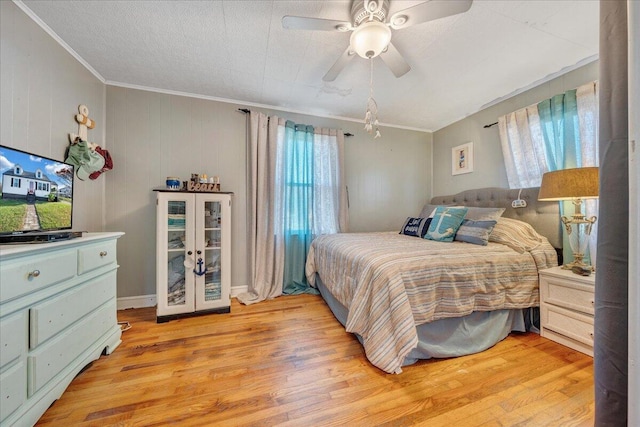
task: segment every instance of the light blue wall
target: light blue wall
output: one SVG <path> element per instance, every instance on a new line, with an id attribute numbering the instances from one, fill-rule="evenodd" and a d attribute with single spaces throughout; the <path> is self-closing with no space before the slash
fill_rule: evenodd
<path id="1" fill-rule="evenodd" d="M 433 195 L 446 195 L 473 188 L 492 187 L 508 188 L 508 184 L 497 125 L 486 129 L 482 126 L 496 122 L 500 116 L 533 104 L 584 84 L 598 79 L 598 61 L 595 61 L 483 110 L 433 133 Z M 467 142 L 473 142 L 474 152 L 474 172 L 452 176 L 451 169 L 452 148 Z"/>
<path id="2" fill-rule="evenodd" d="M 65 157 L 65 151 L 69 144 L 68 133 L 78 133 L 78 125 L 74 118 L 80 104 L 87 105 L 92 119 L 96 122 L 95 129 L 87 131 L 89 140 L 103 146 L 105 119 L 105 85 L 74 58 L 11 1 L 0 1 L 0 144 L 62 161 Z M 104 177 L 93 181 L 75 180 L 74 191 L 73 229 L 79 231 L 102 231 L 103 213 Z"/>
<path id="3" fill-rule="evenodd" d="M 132 297 L 155 294 L 155 195 L 151 189 L 164 185 L 166 176 L 176 176 L 186 180 L 193 172 L 220 176 L 222 190 L 234 192 L 232 216 L 232 287 L 234 291 L 248 285 L 246 218 L 246 125 L 247 117 L 238 111 L 241 105 L 126 88 L 107 86 L 107 122 L 106 139 L 118 171 L 109 175 L 106 182 L 106 230 L 127 233 L 120 239 L 118 297 Z M 399 230 L 406 217 L 418 214 L 430 187 L 431 133 L 389 128 L 380 129 L 384 137 L 375 140 L 363 130 L 363 124 L 341 120 L 269 110 L 261 110 L 268 114 L 319 127 L 339 128 L 355 135 L 345 138 L 345 170 L 349 196 L 350 231 L 376 231 Z"/>

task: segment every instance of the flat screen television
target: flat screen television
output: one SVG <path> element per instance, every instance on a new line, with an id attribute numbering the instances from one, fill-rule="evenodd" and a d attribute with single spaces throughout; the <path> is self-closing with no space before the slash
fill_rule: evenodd
<path id="1" fill-rule="evenodd" d="M 72 229 L 73 204 L 74 165 L 5 146 L 0 145 L 0 243 L 20 243 L 34 241 L 48 241 L 72 237 L 72 233 L 63 231 Z"/>

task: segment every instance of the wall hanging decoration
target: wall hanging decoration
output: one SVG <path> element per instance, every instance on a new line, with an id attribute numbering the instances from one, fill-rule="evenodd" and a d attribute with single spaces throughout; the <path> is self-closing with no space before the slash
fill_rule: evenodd
<path id="1" fill-rule="evenodd" d="M 452 148 L 452 175 L 456 175 L 468 173 L 473 172 L 474 168 L 473 151 L 473 142 L 469 142 Z"/>
<path id="2" fill-rule="evenodd" d="M 69 134 L 70 143 L 73 144 L 79 138 L 84 141 L 88 141 L 88 129 L 93 129 L 95 126 L 95 122 L 89 118 L 89 111 L 87 105 L 81 104 L 78 108 L 78 114 L 75 115 L 75 119 L 78 124 L 78 134 L 72 133 Z"/>
<path id="3" fill-rule="evenodd" d="M 95 121 L 89 117 L 89 111 L 87 105 L 81 104 L 78 108 L 78 114 L 75 115 L 75 119 L 78 124 L 78 133 L 69 133 L 70 144 L 65 162 L 72 164 L 76 166 L 76 176 L 81 180 L 91 179 L 95 180 L 104 172 L 113 169 L 113 161 L 109 152 L 95 143 L 88 141 L 88 129 L 93 129 L 95 126 Z"/>

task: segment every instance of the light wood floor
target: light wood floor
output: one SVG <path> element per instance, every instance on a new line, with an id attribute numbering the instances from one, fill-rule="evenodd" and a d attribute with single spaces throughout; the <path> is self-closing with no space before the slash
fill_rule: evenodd
<path id="1" fill-rule="evenodd" d="M 275 426 L 395 426 L 418 425 L 457 427 L 464 426 L 592 426 L 594 418 L 593 359 L 531 333 L 512 335 L 492 348 L 479 354 L 451 359 L 423 361 L 408 367 L 399 375 L 386 374 L 369 364 L 360 345 L 335 319 L 320 297 L 304 295 L 279 298 L 251 306 L 243 306 L 233 300 L 231 313 L 210 315 L 155 324 L 155 308 L 118 311 L 119 320 L 131 321 L 133 328 L 123 333 L 123 342 L 110 356 L 103 356 L 77 377 L 58 401 L 43 416 L 37 426 Z"/>

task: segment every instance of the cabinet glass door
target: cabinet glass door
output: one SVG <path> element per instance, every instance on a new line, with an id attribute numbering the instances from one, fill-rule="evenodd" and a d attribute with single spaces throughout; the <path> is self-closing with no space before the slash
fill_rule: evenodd
<path id="1" fill-rule="evenodd" d="M 186 201 L 168 201 L 167 208 L 167 255 L 168 259 L 167 266 L 167 302 L 167 306 L 184 305 L 186 301 L 185 249 L 186 241 Z"/>
<path id="2" fill-rule="evenodd" d="M 157 294 L 158 316 L 170 315 L 193 311 L 195 300 L 193 289 L 193 249 L 194 243 L 193 232 L 194 228 L 193 209 L 194 200 L 193 195 L 182 193 L 160 193 L 158 197 L 157 234 Z"/>
<path id="3" fill-rule="evenodd" d="M 214 194 L 198 194 L 196 198 L 196 241 L 195 245 L 196 249 L 195 298 L 196 310 L 202 310 L 217 309 L 230 306 L 230 293 L 228 279 L 229 270 L 227 266 L 229 254 L 229 223 L 230 201 L 229 196 Z"/>
<path id="4" fill-rule="evenodd" d="M 203 231 L 204 235 L 204 263 L 206 266 L 206 272 L 204 276 L 204 301 L 209 301 L 220 300 L 222 295 L 221 272 L 221 244 L 222 240 L 221 229 L 222 222 L 221 213 L 221 203 L 218 201 L 206 201 L 204 204 L 204 227 Z"/>

